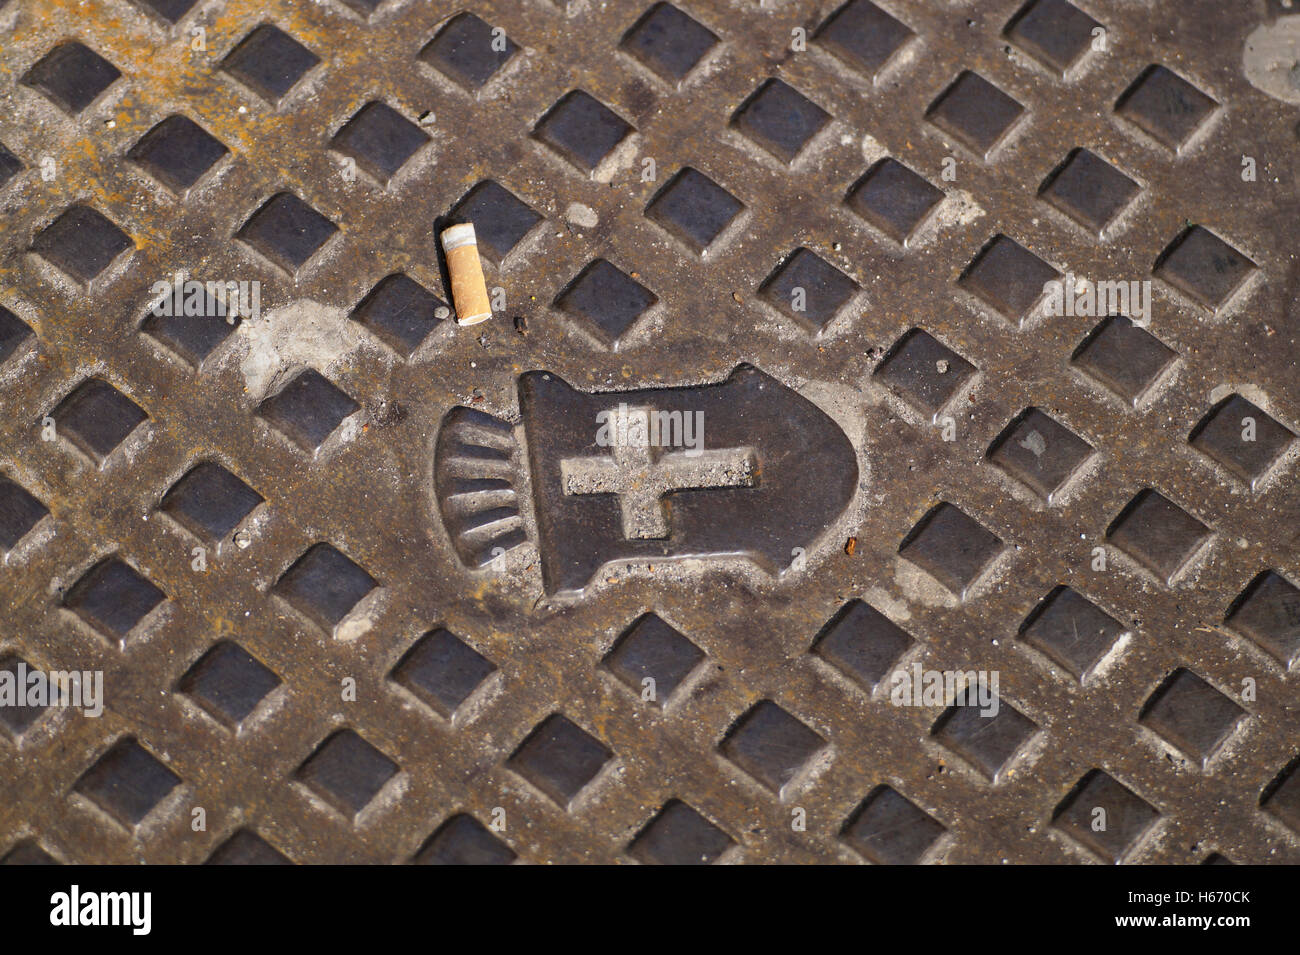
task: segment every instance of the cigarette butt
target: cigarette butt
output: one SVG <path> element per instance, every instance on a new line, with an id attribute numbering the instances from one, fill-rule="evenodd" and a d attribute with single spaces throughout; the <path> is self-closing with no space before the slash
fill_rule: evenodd
<path id="1" fill-rule="evenodd" d="M 457 324 L 464 326 L 477 324 L 492 317 L 489 297 L 478 251 L 474 227 L 471 222 L 452 226 L 442 231 L 441 240 L 446 257 L 451 281 L 451 289 Z"/>

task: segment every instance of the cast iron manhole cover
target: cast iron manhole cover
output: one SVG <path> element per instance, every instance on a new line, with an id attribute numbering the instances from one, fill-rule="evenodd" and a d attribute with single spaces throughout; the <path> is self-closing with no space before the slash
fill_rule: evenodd
<path id="1" fill-rule="evenodd" d="M 1225 5 L 1215 0 L 463 0 L 86 0 L 0 0 L 0 600 L 0 858 L 10 862 L 949 862 L 1300 862 L 1297 671 L 1300 654 L 1300 441 L 1295 187 L 1300 17 L 1286 0 Z M 494 317 L 459 327 L 439 237 L 447 224 L 473 222 Z"/>

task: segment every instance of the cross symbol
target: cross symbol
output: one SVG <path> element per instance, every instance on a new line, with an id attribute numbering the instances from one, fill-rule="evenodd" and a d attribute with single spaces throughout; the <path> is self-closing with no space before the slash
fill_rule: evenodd
<path id="1" fill-rule="evenodd" d="M 613 494 L 618 496 L 622 514 L 623 533 L 627 539 L 666 539 L 670 533 L 665 497 L 675 491 L 735 487 L 753 487 L 757 481 L 757 461 L 751 448 L 735 448 L 701 451 L 696 454 L 679 451 L 664 452 L 657 447 L 625 443 L 613 445 L 609 455 L 562 459 L 560 463 L 561 478 L 565 495 Z"/>

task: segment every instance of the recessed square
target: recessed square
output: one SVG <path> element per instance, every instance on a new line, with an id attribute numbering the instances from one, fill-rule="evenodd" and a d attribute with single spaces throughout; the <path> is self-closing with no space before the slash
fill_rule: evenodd
<path id="1" fill-rule="evenodd" d="M 234 291 L 228 285 L 223 298 L 209 294 L 206 288 L 196 314 L 160 314 L 168 310 L 161 307 L 151 307 L 141 323 L 140 330 L 196 368 L 227 339 L 239 324 Z"/>
<path id="2" fill-rule="evenodd" d="M 20 485 L 6 477 L 0 476 L 0 550 L 5 551 L 11 550 L 50 513 L 47 507 Z"/>
<path id="3" fill-rule="evenodd" d="M 574 90 L 562 97 L 536 124 L 533 135 L 582 172 L 590 174 L 634 131 L 633 127 L 601 102 L 582 90 Z"/>
<path id="4" fill-rule="evenodd" d="M 938 414 L 974 375 L 977 368 L 922 329 L 914 328 L 903 335 L 873 372 L 877 377 L 911 404 L 932 417 Z"/>
<path id="5" fill-rule="evenodd" d="M 1164 681 L 1144 704 L 1139 721 L 1196 762 L 1202 769 L 1247 713 L 1231 699 L 1189 670 L 1179 667 Z"/>
<path id="6" fill-rule="evenodd" d="M 841 836 L 853 849 L 874 863 L 884 865 L 914 865 L 922 862 L 926 854 L 946 831 L 946 827 L 889 786 L 880 785 L 871 792 L 844 826 Z"/>
<path id="7" fill-rule="evenodd" d="M 339 230 L 335 224 L 292 193 L 284 192 L 272 197 L 252 215 L 236 234 L 236 238 L 244 242 L 291 275 L 295 275 L 307 262 Z"/>
<path id="8" fill-rule="evenodd" d="M 996 713 L 986 715 L 979 705 L 969 702 L 965 705 L 954 705 L 942 714 L 931 730 L 934 737 L 977 769 L 989 782 L 997 783 L 1002 771 L 1038 731 L 1037 725 L 1005 701 L 998 699 Z"/>
<path id="9" fill-rule="evenodd" d="M 127 563 L 115 556 L 97 563 L 69 589 L 63 599 L 63 605 L 114 642 L 123 642 L 134 628 L 161 603 L 167 599 L 167 595 Z"/>
<path id="10" fill-rule="evenodd" d="M 235 833 L 212 853 L 206 861 L 205 865 L 293 865 L 292 861 L 256 833 L 246 829 L 241 829 Z"/>
<path id="11" fill-rule="evenodd" d="M 174 193 L 184 194 L 210 169 L 230 151 L 223 144 L 186 116 L 177 114 L 168 117 L 154 127 L 129 150 L 128 157 Z"/>
<path id="12" fill-rule="evenodd" d="M 868 0 L 849 0 L 829 16 L 817 29 L 814 40 L 853 69 L 874 80 L 890 61 L 915 35 L 910 28 Z"/>
<path id="13" fill-rule="evenodd" d="M 1225 620 L 1226 625 L 1245 636 L 1280 662 L 1285 669 L 1290 669 L 1300 656 L 1300 589 L 1274 570 L 1266 570 L 1255 577 L 1229 608 Z"/>
<path id="14" fill-rule="evenodd" d="M 385 187 L 398 172 L 430 139 L 427 133 L 384 102 L 374 101 L 363 106 L 332 138 L 330 147 L 346 156 L 353 158 L 359 167 Z"/>
<path id="15" fill-rule="evenodd" d="M 1153 64 L 1147 68 L 1119 98 L 1115 107 L 1116 113 L 1134 124 L 1171 151 L 1178 152 L 1218 108 L 1218 102 L 1180 76 L 1163 66 Z"/>
<path id="16" fill-rule="evenodd" d="M 1041 198 L 1097 237 L 1101 237 L 1106 229 L 1133 201 L 1142 190 L 1138 183 L 1092 151 L 1077 147 L 1045 180 L 1039 192 Z"/>
<path id="17" fill-rule="evenodd" d="M 118 741 L 85 772 L 74 786 L 74 790 L 91 801 L 122 825 L 129 829 L 139 825 L 152 810 L 181 782 L 180 778 L 134 739 L 127 737 Z"/>
<path id="18" fill-rule="evenodd" d="M 190 697 L 212 716 L 230 728 L 236 728 L 281 682 L 277 675 L 233 641 L 222 641 L 205 654 L 182 676 L 178 690 Z"/>
<path id="19" fill-rule="evenodd" d="M 1295 758 L 1267 785 L 1261 795 L 1259 803 L 1262 808 L 1296 832 L 1300 834 L 1300 758 Z"/>
<path id="20" fill-rule="evenodd" d="M 349 416 L 361 409 L 353 399 L 314 369 L 308 368 L 292 380 L 279 392 L 263 401 L 258 409 L 258 414 L 306 453 L 313 454 L 340 425 Z"/>
<path id="21" fill-rule="evenodd" d="M 905 246 L 944 199 L 946 194 L 921 176 L 891 157 L 885 157 L 875 163 L 849 191 L 846 201 L 849 208 L 896 242 Z"/>
<path id="22" fill-rule="evenodd" d="M 1137 407 L 1144 396 L 1171 364 L 1177 360 L 1179 354 L 1125 316 L 1111 316 L 1097 325 L 1074 352 L 1071 363 L 1132 407 Z"/>
<path id="23" fill-rule="evenodd" d="M 1159 817 L 1159 813 L 1143 799 L 1103 771 L 1094 769 L 1085 775 L 1054 811 L 1053 826 L 1067 834 L 1108 863 L 1117 863 L 1136 846 L 1140 839 Z"/>
<path id="24" fill-rule="evenodd" d="M 1127 632 L 1127 628 L 1076 591 L 1061 584 L 1053 589 L 1025 620 L 1020 629 L 1020 638 L 1067 671 L 1082 685 L 1121 637 Z"/>
<path id="25" fill-rule="evenodd" d="M 676 690 L 705 658 L 705 653 L 687 638 L 652 612 L 641 617 L 620 636 L 604 661 L 609 670 L 634 693 L 662 708 Z M 648 698 L 647 689 L 654 691 Z"/>
<path id="26" fill-rule="evenodd" d="M 105 271 L 126 251 L 135 247 L 132 239 L 111 221 L 94 209 L 83 205 L 74 205 L 65 211 L 34 238 L 31 250 L 83 286 L 88 286 Z"/>
<path id="27" fill-rule="evenodd" d="M 717 238 L 741 215 L 745 207 L 742 203 L 710 178 L 687 166 L 677 173 L 652 199 L 646 208 L 645 215 L 690 248 L 696 254 L 704 256 Z"/>
<path id="28" fill-rule="evenodd" d="M 801 93 L 779 79 L 771 78 L 761 85 L 737 110 L 731 120 L 732 126 L 783 163 L 791 164 L 804 148 L 832 119 L 828 113 Z"/>
<path id="29" fill-rule="evenodd" d="M 24 322 L 4 307 L 0 305 L 0 365 L 24 349 L 25 345 L 35 337 L 31 328 Z"/>
<path id="30" fill-rule="evenodd" d="M 320 58 L 288 34 L 271 24 L 262 24 L 245 37 L 223 61 L 223 69 L 272 105 L 276 104 L 312 69 L 320 63 Z"/>
<path id="31" fill-rule="evenodd" d="M 368 20 L 373 14 L 386 0 L 339 0 L 355 12 L 362 18 Z"/>
<path id="32" fill-rule="evenodd" d="M 92 50 L 77 41 L 70 40 L 57 45 L 22 76 L 21 82 L 40 91 L 66 112 L 74 116 L 82 112 L 122 76 L 114 65 Z"/>
<path id="33" fill-rule="evenodd" d="M 853 600 L 843 606 L 818 634 L 811 651 L 870 693 L 893 671 L 898 661 L 914 642 L 908 634 L 873 607 L 860 600 Z"/>
<path id="34" fill-rule="evenodd" d="M 669 801 L 641 831 L 629 846 L 628 851 L 631 856 L 644 864 L 671 865 L 705 865 L 714 863 L 734 842 L 726 833 L 684 802 L 674 799 Z"/>
<path id="35" fill-rule="evenodd" d="M 455 222 L 470 222 L 474 223 L 478 247 L 481 253 L 499 268 L 511 251 L 523 241 L 544 218 L 503 186 L 492 180 L 485 180 L 473 187 L 457 204 L 450 213 L 449 219 Z"/>
<path id="36" fill-rule="evenodd" d="M 92 378 L 85 381 L 66 397 L 52 413 L 58 434 L 62 435 L 97 464 L 101 464 L 141 423 L 148 419 L 148 415 L 132 401 L 103 379 Z"/>
<path id="37" fill-rule="evenodd" d="M 495 665 L 455 635 L 444 629 L 438 629 L 420 637 L 401 659 L 391 672 L 390 679 L 404 687 L 445 718 L 451 718 L 457 708 L 497 669 Z"/>
<path id="38" fill-rule="evenodd" d="M 511 767 L 565 810 L 614 755 L 605 745 L 563 715 L 556 713 L 548 717 L 533 730 L 507 762 Z"/>
<path id="39" fill-rule="evenodd" d="M 557 308 L 569 315 L 579 319 L 607 346 L 613 346 L 644 312 L 658 301 L 657 297 L 643 285 L 603 258 L 598 258 L 586 266 L 582 271 L 558 296 L 555 303 Z"/>
<path id="40" fill-rule="evenodd" d="M 228 299 L 225 303 L 219 298 L 205 295 L 199 314 L 158 314 L 151 308 L 141 323 L 140 330 L 177 355 L 196 369 L 226 340 L 239 324 L 235 303 Z"/>
<path id="41" fill-rule="evenodd" d="M 1094 448 L 1071 431 L 1038 409 L 1028 408 L 1009 424 L 989 448 L 987 456 L 991 463 L 1032 490 L 1046 503 L 1051 504 L 1056 494 L 1092 455 Z"/>
<path id="42" fill-rule="evenodd" d="M 425 843 L 413 859 L 418 865 L 509 865 L 516 859 L 516 853 L 472 816 L 465 812 L 450 817 Z"/>
<path id="43" fill-rule="evenodd" d="M 0 865 L 7 866 L 46 866 L 61 865 L 60 861 L 51 855 L 37 842 L 33 839 L 27 839 L 19 842 L 0 858 Z M 5 5 L 0 1 L 0 7 Z"/>
<path id="44" fill-rule="evenodd" d="M 285 573 L 272 588 L 273 592 L 327 631 L 331 631 L 379 584 L 366 571 L 328 543 L 318 543 L 309 548 Z"/>
<path id="45" fill-rule="evenodd" d="M 165 494 L 159 508 L 197 536 L 213 545 L 225 537 L 264 500 L 262 496 L 229 471 L 215 462 L 205 461 L 192 468 Z"/>
<path id="46" fill-rule="evenodd" d="M 1025 110 L 1020 103 L 974 72 L 964 70 L 954 81 L 927 109 L 926 118 L 933 124 L 983 159 L 987 159 L 1021 118 Z"/>
<path id="47" fill-rule="evenodd" d="M 1258 268 L 1255 263 L 1207 229 L 1197 225 L 1184 230 L 1159 257 L 1153 269 L 1154 274 L 1209 310 L 1217 313 Z"/>
<path id="48" fill-rule="evenodd" d="M 678 84 L 719 43 L 718 37 L 710 30 L 669 2 L 661 2 L 653 5 L 620 40 L 620 47 L 648 69 L 670 84 Z"/>
<path id="49" fill-rule="evenodd" d="M 968 591 L 1003 551 L 1005 545 L 1001 539 L 952 504 L 942 502 L 930 510 L 909 533 L 899 548 L 900 555 L 924 570 L 960 599 L 964 599 Z"/>
<path id="50" fill-rule="evenodd" d="M 0 657 L 0 674 L 5 674 L 4 682 L 10 684 L 16 692 L 14 698 L 6 701 L 0 708 L 0 726 L 15 740 L 19 738 L 39 720 L 49 709 L 49 705 L 27 705 L 25 692 L 29 685 L 29 675 L 35 668 L 30 667 L 24 659 L 14 654 L 8 653 Z"/>
<path id="51" fill-rule="evenodd" d="M 1232 394 L 1215 405 L 1197 425 L 1189 436 L 1189 443 L 1233 474 L 1253 489 L 1293 442 L 1296 435 L 1248 400 L 1237 394 Z"/>
<path id="52" fill-rule="evenodd" d="M 353 819 L 369 805 L 388 781 L 400 771 L 399 766 L 351 729 L 342 729 L 329 736 L 297 770 L 295 777 L 314 793 L 349 819 Z"/>
<path id="53" fill-rule="evenodd" d="M 1212 530 L 1156 490 L 1144 489 L 1129 503 L 1108 529 L 1107 540 L 1154 574 L 1165 586 L 1170 586 L 1180 571 L 1212 536 Z"/>
<path id="54" fill-rule="evenodd" d="M 759 289 L 760 297 L 783 314 L 796 321 L 807 330 L 815 334 L 824 330 L 859 291 L 858 284 L 842 272 L 808 249 L 800 247 L 789 254 L 776 268 Z"/>
<path id="55" fill-rule="evenodd" d="M 197 4 L 198 0 L 132 0 L 138 5 L 154 14 L 169 24 L 176 24 L 191 9 Z"/>
<path id="56" fill-rule="evenodd" d="M 1062 77 L 1087 54 L 1093 42 L 1093 32 L 1102 26 L 1091 17 L 1066 0 L 1029 0 L 1006 26 L 1005 35 L 1018 46 Z"/>
<path id="57" fill-rule="evenodd" d="M 826 746 L 825 739 L 771 700 L 761 700 L 740 717 L 729 731 L 719 747 L 722 754 L 763 785 L 778 795 Z"/>
<path id="58" fill-rule="evenodd" d="M 980 251 L 960 278 L 959 283 L 1012 323 L 1020 325 L 1044 296 L 1046 283 L 1063 278 L 1056 269 L 1009 237 L 1000 234 L 991 239 Z"/>
<path id="59" fill-rule="evenodd" d="M 0 142 L 0 188 L 2 188 L 24 168 L 23 162 Z"/>
<path id="60" fill-rule="evenodd" d="M 518 52 L 518 46 L 498 28 L 493 27 L 472 13 L 462 12 L 451 18 L 420 52 L 419 59 L 440 72 L 469 92 L 476 93 Z"/>
<path id="61" fill-rule="evenodd" d="M 419 283 L 404 274 L 394 273 L 381 280 L 354 309 L 350 317 L 370 330 L 402 358 L 408 359 L 442 320 L 437 317 L 437 310 L 449 306 Z"/>

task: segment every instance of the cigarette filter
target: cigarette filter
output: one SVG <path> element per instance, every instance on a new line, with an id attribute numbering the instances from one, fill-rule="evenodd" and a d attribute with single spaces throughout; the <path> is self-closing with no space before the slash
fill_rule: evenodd
<path id="1" fill-rule="evenodd" d="M 447 260 L 457 324 L 462 326 L 478 324 L 492 317 L 489 297 L 478 251 L 474 227 L 472 223 L 452 225 L 441 233 L 441 241 Z"/>

